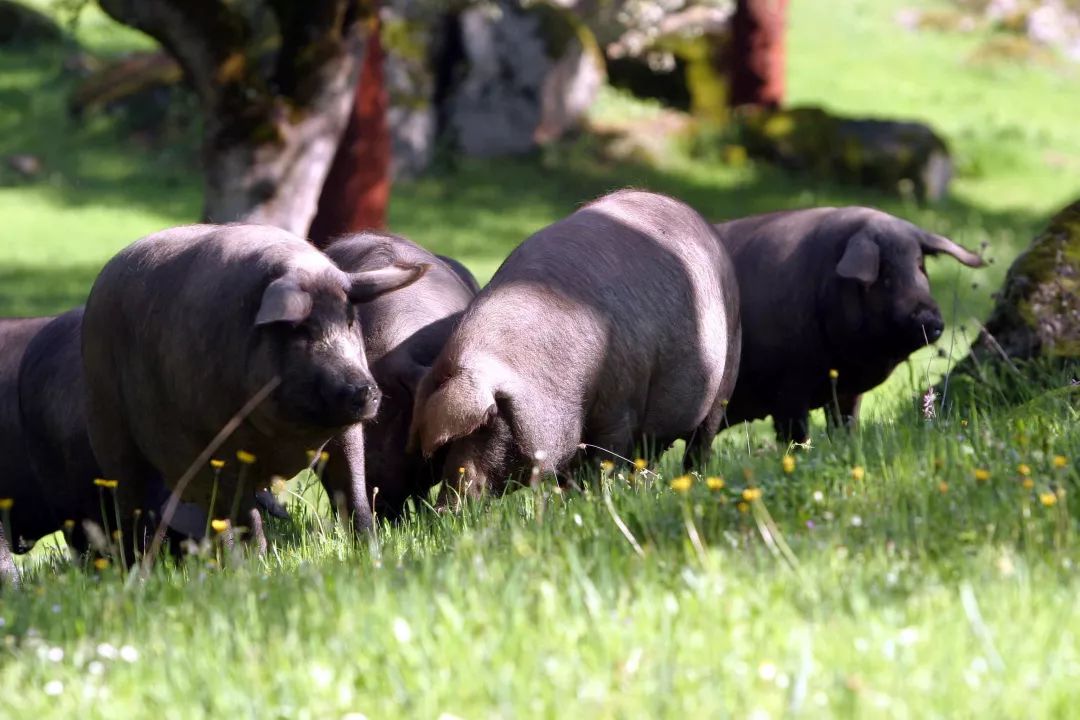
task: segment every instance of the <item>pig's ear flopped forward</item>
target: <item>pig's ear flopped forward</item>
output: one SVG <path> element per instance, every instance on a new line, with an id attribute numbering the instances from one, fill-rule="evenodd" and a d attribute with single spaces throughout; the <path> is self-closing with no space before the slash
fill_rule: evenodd
<path id="1" fill-rule="evenodd" d="M 312 307 L 312 299 L 309 293 L 302 289 L 296 281 L 286 277 L 282 277 L 271 282 L 264 291 L 255 321 L 256 326 L 282 322 L 296 324 L 305 320 L 310 314 Z"/>
<path id="2" fill-rule="evenodd" d="M 874 283 L 878 278 L 880 262 L 880 251 L 878 245 L 871 239 L 866 231 L 860 231 L 849 239 L 844 253 L 836 267 L 836 272 L 840 277 L 857 280 L 867 285 Z"/>
<path id="3" fill-rule="evenodd" d="M 441 384 L 425 398 L 421 394 L 414 412 L 409 442 L 410 449 L 415 448 L 418 441 L 424 457 L 429 458 L 443 445 L 471 434 L 491 421 L 498 412 L 492 388 L 480 386 L 470 374 L 459 371 Z"/>
<path id="4" fill-rule="evenodd" d="M 354 303 L 361 303 L 370 301 L 386 293 L 406 287 L 416 281 L 425 274 L 430 267 L 428 263 L 410 264 L 403 264 L 397 263 L 380 269 L 356 272 L 348 274 L 349 282 L 347 293 L 350 301 Z"/>
<path id="5" fill-rule="evenodd" d="M 920 244 L 925 254 L 932 255 L 943 253 L 950 255 L 966 266 L 975 268 L 984 266 L 985 263 L 981 257 L 947 238 L 933 233 L 924 232 L 920 239 Z"/>

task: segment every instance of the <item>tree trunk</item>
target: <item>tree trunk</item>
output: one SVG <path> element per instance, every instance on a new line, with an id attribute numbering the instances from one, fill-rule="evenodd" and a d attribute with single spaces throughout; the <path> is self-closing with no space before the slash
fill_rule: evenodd
<path id="1" fill-rule="evenodd" d="M 729 103 L 732 108 L 747 105 L 776 108 L 782 104 L 785 91 L 785 49 L 784 38 L 788 0 L 737 0 L 735 13 L 732 22 L 731 83 Z"/>
<path id="2" fill-rule="evenodd" d="M 101 7 L 115 19 L 155 37 L 177 60 L 198 96 L 205 121 L 202 154 L 205 183 L 203 219 L 214 222 L 245 221 L 274 225 L 305 236 L 314 217 L 321 191 L 349 115 L 364 42 L 363 25 L 371 10 L 362 0 L 265 0 L 241 4 L 222 0 L 99 0 Z"/>
<path id="3" fill-rule="evenodd" d="M 325 247 L 334 237 L 367 229 L 381 229 L 385 227 L 391 186 L 391 139 L 387 118 L 389 99 L 384 80 L 384 52 L 380 41 L 379 26 L 377 21 L 370 34 L 348 124 L 323 187 L 316 216 L 310 228 L 311 241 L 320 247 Z"/>

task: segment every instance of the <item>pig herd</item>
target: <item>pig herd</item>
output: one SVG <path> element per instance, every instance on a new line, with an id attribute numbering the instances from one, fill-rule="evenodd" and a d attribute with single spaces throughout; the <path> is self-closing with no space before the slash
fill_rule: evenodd
<path id="1" fill-rule="evenodd" d="M 974 268 L 983 261 L 952 241 L 880 211 L 855 207 L 786 211 L 713 225 L 676 198 L 627 189 L 602 197 L 528 238 L 507 258 L 483 290 L 464 266 L 395 235 L 371 232 L 340 238 L 323 252 L 287 231 L 256 225 L 196 225 L 171 229 L 137 240 L 104 265 L 84 307 L 50 318 L 0 319 L 0 498 L 6 499 L 1 540 L 18 553 L 62 526 L 75 550 L 86 552 L 93 527 L 114 527 L 136 553 L 147 532 L 137 519 L 159 518 L 172 489 L 184 498 L 169 520 L 174 539 L 202 536 L 209 517 L 234 516 L 254 528 L 261 528 L 260 511 L 282 512 L 265 488 L 273 476 L 289 477 L 324 456 L 323 485 L 362 532 L 376 516 L 394 518 L 441 480 L 445 505 L 465 496 L 503 492 L 537 472 L 563 479 L 599 448 L 629 458 L 685 439 L 688 468 L 706 459 L 714 436 L 727 425 L 771 415 L 781 440 L 805 440 L 810 410 L 824 406 L 837 424 L 855 419 L 860 395 L 883 381 L 911 352 L 941 336 L 944 324 L 926 278 L 924 256 L 945 253 Z"/>

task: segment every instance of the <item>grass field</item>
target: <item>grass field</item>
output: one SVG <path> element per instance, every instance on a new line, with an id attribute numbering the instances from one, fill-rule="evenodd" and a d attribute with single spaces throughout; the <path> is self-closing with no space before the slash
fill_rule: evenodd
<path id="1" fill-rule="evenodd" d="M 715 460 L 685 489 L 671 453 L 649 475 L 622 464 L 586 480 L 584 493 L 561 493 L 549 486 L 470 506 L 460 515 L 419 514 L 357 546 L 326 519 L 297 506 L 295 522 L 272 527 L 277 544 L 267 559 L 231 555 L 215 543 L 181 565 L 161 567 L 145 582 L 130 582 L 116 569 L 69 567 L 51 545 L 35 548 L 22 589 L 0 591 L 0 717 L 85 717 L 462 717 L 1071 717 L 1080 698 L 1080 544 L 1076 495 L 1080 478 L 1080 391 L 1050 372 L 1020 388 L 1010 375 L 974 388 L 974 398 L 931 422 L 914 411 L 913 395 L 948 365 L 925 350 L 875 394 L 859 433 L 831 439 L 823 434 L 787 468 L 763 425 L 722 434 Z M 976 65 L 970 60 L 978 36 L 905 32 L 893 22 L 900 2 L 792 2 L 789 90 L 794 103 L 820 103 L 840 112 L 924 119 L 946 134 L 961 168 L 950 201 L 930 209 L 757 166 L 730 167 L 674 149 L 656 165 L 605 161 L 585 138 L 542 157 L 457 164 L 456 168 L 394 189 L 391 227 L 437 250 L 459 256 L 484 280 L 522 238 L 605 190 L 629 184 L 675 193 L 715 219 L 810 204 L 864 203 L 899 213 L 974 248 L 985 242 L 996 264 L 978 274 L 940 261 L 930 267 L 934 285 L 961 352 L 1010 261 L 1053 211 L 1080 194 L 1077 66 Z M 0 315 L 55 312 L 82 301 L 96 272 L 111 253 L 146 232 L 196 219 L 201 201 L 190 132 L 153 147 L 125 135 L 106 117 L 74 122 L 63 112 L 69 81 L 58 70 L 67 50 L 0 51 L 0 156 L 26 151 L 42 156 L 47 177 L 29 185 L 0 174 Z M 144 41 L 90 10 L 81 18 L 78 40 L 98 53 L 118 52 Z M 596 110 L 599 117 L 652 112 L 610 92 Z"/>

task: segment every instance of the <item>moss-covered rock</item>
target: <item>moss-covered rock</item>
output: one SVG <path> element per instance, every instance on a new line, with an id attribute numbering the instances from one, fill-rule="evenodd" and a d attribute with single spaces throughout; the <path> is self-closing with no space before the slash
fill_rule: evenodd
<path id="1" fill-rule="evenodd" d="M 972 350 L 971 357 L 957 368 L 961 371 L 971 371 L 979 362 L 991 362 L 1005 354 L 1011 359 L 1028 360 L 1042 357 L 1080 362 L 1080 201 L 1076 201 L 1053 217 L 1048 226 L 1014 262 L 1009 270 L 993 311 Z"/>
<path id="2" fill-rule="evenodd" d="M 839 117 L 813 106 L 776 110 L 745 108 L 739 112 L 737 130 L 740 140 L 751 156 L 771 161 L 791 170 L 806 172 L 823 178 L 912 195 L 921 200 L 936 201 L 945 196 L 952 174 L 952 165 L 946 143 L 930 127 L 922 123 Z"/>

